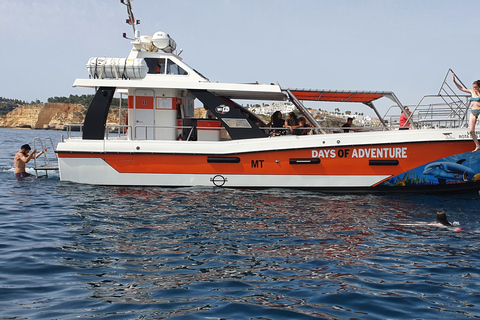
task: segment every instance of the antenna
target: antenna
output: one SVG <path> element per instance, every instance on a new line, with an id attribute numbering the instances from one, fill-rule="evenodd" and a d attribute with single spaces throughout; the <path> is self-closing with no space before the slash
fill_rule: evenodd
<path id="1" fill-rule="evenodd" d="M 140 24 L 140 20 L 135 20 L 132 9 L 131 2 L 130 0 L 121 0 L 119 1 L 127 7 L 127 12 L 129 17 L 130 18 L 126 19 L 126 23 L 132 25 L 134 34 L 135 38 L 136 36 L 136 25 Z M 126 34 L 124 32 L 124 38 L 126 38 Z"/>

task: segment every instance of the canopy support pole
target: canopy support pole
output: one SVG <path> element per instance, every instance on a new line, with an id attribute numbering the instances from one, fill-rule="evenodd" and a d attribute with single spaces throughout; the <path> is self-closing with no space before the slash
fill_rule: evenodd
<path id="1" fill-rule="evenodd" d="M 387 125 L 384 121 L 384 120 L 378 112 L 377 108 L 373 105 L 373 102 L 369 101 L 371 102 L 363 102 L 363 104 L 367 105 L 369 107 L 374 111 L 378 118 L 385 128 L 387 127 Z"/>
<path id="2" fill-rule="evenodd" d="M 391 93 L 385 94 L 383 95 L 388 98 L 397 104 L 397 105 L 401 110 L 404 114 L 407 114 L 404 107 L 393 92 L 389 92 Z M 410 118 L 411 120 L 413 114 L 410 114 L 407 120 L 411 125 L 411 128 L 416 129 L 416 127 L 413 121 L 410 121 Z M 379 118 L 385 126 L 385 124 L 382 118 L 380 117 Z M 376 110 L 376 108 L 373 109 Z M 378 112 L 377 115 L 378 117 Z"/>
<path id="3" fill-rule="evenodd" d="M 291 91 L 287 89 L 286 91 L 289 97 L 292 102 L 309 121 L 311 124 L 315 126 L 317 132 L 319 131 L 324 134 L 326 134 L 326 132 L 305 107 L 296 97 Z"/>

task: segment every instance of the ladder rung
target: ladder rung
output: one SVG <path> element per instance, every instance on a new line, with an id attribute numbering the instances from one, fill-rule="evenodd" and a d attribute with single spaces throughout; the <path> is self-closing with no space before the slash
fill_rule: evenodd
<path id="1" fill-rule="evenodd" d="M 33 169 L 37 170 L 59 170 L 58 165 L 52 165 L 48 166 L 38 166 Z"/>

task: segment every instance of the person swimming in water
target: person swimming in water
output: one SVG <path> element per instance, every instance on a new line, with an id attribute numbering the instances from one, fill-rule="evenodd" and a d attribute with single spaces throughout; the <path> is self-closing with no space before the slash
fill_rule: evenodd
<path id="1" fill-rule="evenodd" d="M 452 73 L 453 81 L 459 90 L 471 94 L 471 113 L 469 119 L 469 132 L 474 142 L 476 147 L 472 152 L 475 152 L 480 149 L 480 145 L 477 137 L 475 133 L 475 127 L 478 117 L 480 114 L 480 79 L 473 82 L 472 89 L 467 89 L 462 86 L 456 82 L 456 77 L 454 73 Z"/>
<path id="2" fill-rule="evenodd" d="M 436 219 L 437 223 L 439 223 L 445 226 L 453 226 L 447 219 L 447 217 L 445 211 L 441 210 L 439 211 L 438 211 L 436 215 Z"/>
<path id="3" fill-rule="evenodd" d="M 447 216 L 444 210 L 439 210 L 438 212 L 437 210 L 436 219 L 437 223 L 447 227 L 457 227 L 453 230 L 456 232 L 458 232 L 462 231 L 462 228 L 457 225 L 459 224 L 455 222 L 454 224 L 450 223 L 447 219 Z"/>

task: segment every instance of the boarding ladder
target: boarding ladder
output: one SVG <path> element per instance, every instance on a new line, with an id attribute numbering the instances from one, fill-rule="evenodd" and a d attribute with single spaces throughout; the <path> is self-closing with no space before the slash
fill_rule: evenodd
<path id="1" fill-rule="evenodd" d="M 38 171 L 45 171 L 45 176 L 48 177 L 48 171 L 53 170 L 59 170 L 58 165 L 58 159 L 54 144 L 50 137 L 45 137 L 43 142 L 40 138 L 36 137 L 34 140 L 34 149 L 41 150 L 45 150 L 47 147 L 47 151 L 42 154 L 43 161 L 39 160 L 34 157 L 34 168 L 37 178 L 39 178 Z M 55 158 L 55 162 L 53 164 L 48 157 L 49 151 L 53 152 Z"/>

